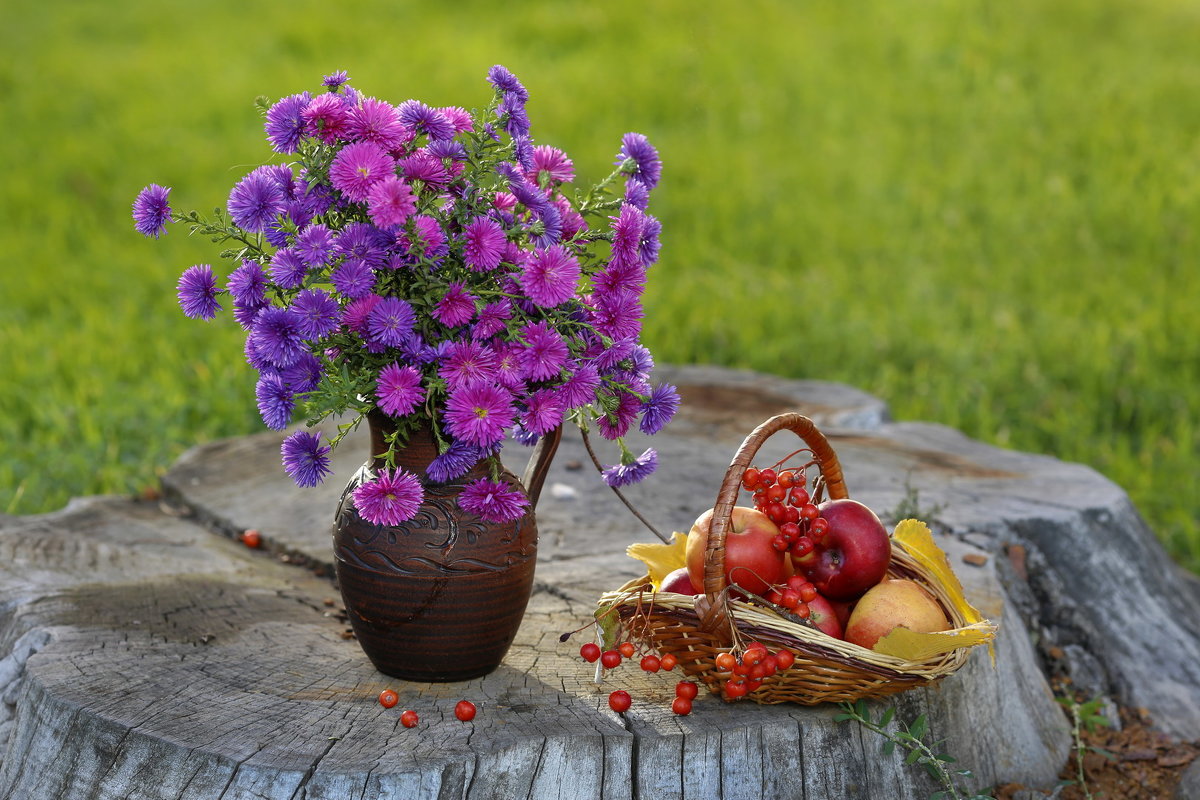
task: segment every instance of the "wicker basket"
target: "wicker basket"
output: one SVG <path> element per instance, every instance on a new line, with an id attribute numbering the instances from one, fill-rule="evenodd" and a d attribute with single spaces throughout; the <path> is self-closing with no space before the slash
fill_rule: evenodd
<path id="1" fill-rule="evenodd" d="M 732 675 L 717 668 L 714 657 L 740 643 L 758 640 L 773 650 L 788 649 L 795 655 L 795 665 L 763 680 L 760 687 L 746 696 L 762 704 L 792 702 L 809 705 L 884 696 L 931 683 L 957 670 L 968 660 L 969 647 L 960 647 L 927 661 L 915 662 L 876 652 L 827 635 L 806 625 L 794 623 L 764 608 L 730 597 L 724 581 L 724 543 L 733 508 L 739 495 L 741 477 L 766 439 L 781 430 L 792 430 L 811 450 L 831 500 L 848 497 L 839 462 L 829 443 L 809 418 L 793 412 L 768 419 L 746 438 L 729 467 L 716 500 L 705 560 L 705 593 L 696 597 L 667 592 L 654 592 L 648 576 L 630 582 L 600 598 L 600 606 L 616 608 L 623 629 L 663 654 L 672 653 L 687 674 L 700 680 L 715 694 L 722 694 L 722 685 Z M 913 579 L 927 588 L 945 610 L 954 629 L 968 624 L 936 577 L 902 547 L 894 544 L 888 577 Z"/>

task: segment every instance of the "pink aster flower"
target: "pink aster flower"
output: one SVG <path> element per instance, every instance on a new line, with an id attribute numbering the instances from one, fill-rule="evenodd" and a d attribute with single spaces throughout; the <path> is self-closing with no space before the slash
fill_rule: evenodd
<path id="1" fill-rule="evenodd" d="M 503 440 L 506 429 L 512 425 L 515 415 L 511 394 L 502 387 L 486 382 L 478 382 L 450 392 L 446 402 L 446 410 L 444 416 L 446 430 L 455 438 L 484 447 L 488 447 L 499 443 Z"/>
<path id="2" fill-rule="evenodd" d="M 495 360 L 495 380 L 507 388 L 515 390 L 521 387 L 526 377 L 526 371 L 523 357 L 524 349 L 519 343 L 504 343 L 494 346 Z"/>
<path id="3" fill-rule="evenodd" d="M 412 140 L 414 135 L 412 130 L 403 125 L 396 108 L 384 101 L 369 97 L 350 110 L 346 125 L 350 138 L 373 142 L 388 151 L 397 150 Z"/>
<path id="4" fill-rule="evenodd" d="M 372 186 L 386 176 L 394 174 L 395 162 L 377 143 L 362 141 L 349 144 L 342 148 L 334 158 L 329 171 L 331 184 L 353 202 L 367 201 Z"/>
<path id="5" fill-rule="evenodd" d="M 642 212 L 632 204 L 624 203 L 617 217 L 611 217 L 613 238 L 612 247 L 613 260 L 628 263 L 638 260 L 639 256 L 639 247 L 643 232 L 644 218 Z"/>
<path id="6" fill-rule="evenodd" d="M 415 257 L 422 257 L 430 254 L 437 250 L 445 241 L 445 234 L 436 218 L 425 215 L 413 217 L 413 231 L 404 235 L 409 247 L 409 254 Z"/>
<path id="7" fill-rule="evenodd" d="M 376 385 L 376 395 L 379 400 L 379 406 L 386 413 L 395 417 L 410 415 L 424 399 L 425 393 L 421 385 L 421 373 L 412 366 L 393 363 L 380 370 Z"/>
<path id="8" fill-rule="evenodd" d="M 487 521 L 498 523 L 515 521 L 524 516 L 529 501 L 523 492 L 506 484 L 485 479 L 481 479 L 467 485 L 459 495 L 457 502 L 462 509 L 474 514 Z"/>
<path id="9" fill-rule="evenodd" d="M 556 376 L 565 364 L 569 354 L 569 350 L 562 336 L 548 323 L 544 321 L 528 325 L 522 330 L 526 347 L 522 356 L 528 379 L 541 380 Z"/>
<path id="10" fill-rule="evenodd" d="M 547 145 L 538 145 L 533 148 L 532 156 L 533 168 L 525 174 L 532 182 L 540 186 L 574 181 L 575 174 L 572 160 L 560 149 Z"/>
<path id="11" fill-rule="evenodd" d="M 357 487 L 353 492 L 354 504 L 362 518 L 373 524 L 391 526 L 398 525 L 415 517 L 424 498 L 424 493 L 418 478 L 410 473 L 383 468 L 378 471 L 374 479 Z"/>
<path id="12" fill-rule="evenodd" d="M 469 384 L 494 380 L 496 367 L 495 354 L 491 348 L 476 341 L 452 342 L 447 345 L 439 373 L 452 390 Z"/>
<path id="13" fill-rule="evenodd" d="M 565 411 L 562 397 L 553 389 L 539 389 L 528 396 L 526 403 L 526 411 L 521 416 L 520 421 L 523 427 L 533 433 L 541 435 L 549 432 L 562 423 Z"/>
<path id="14" fill-rule="evenodd" d="M 450 327 L 456 327 L 470 321 L 475 315 L 475 297 L 465 291 L 465 284 L 461 282 L 453 282 L 447 288 L 445 293 L 436 305 L 432 313 L 434 317 L 444 324 Z"/>
<path id="15" fill-rule="evenodd" d="M 326 144 L 332 144 L 340 139 L 348 138 L 348 118 L 349 112 L 340 96 L 331 92 L 316 97 L 301 111 L 301 116 L 305 123 L 305 132 L 316 137 Z"/>
<path id="16" fill-rule="evenodd" d="M 634 292 L 626 291 L 625 290 L 593 295 L 594 304 L 590 315 L 595 329 L 600 333 L 613 339 L 623 339 L 640 335 L 643 311 L 640 299 Z"/>
<path id="17" fill-rule="evenodd" d="M 534 257 L 527 263 L 520 277 L 520 283 L 527 296 L 536 304 L 543 307 L 557 306 L 574 296 L 581 271 L 580 265 L 576 257 L 566 247 L 557 244 L 535 251 Z"/>
<path id="18" fill-rule="evenodd" d="M 410 186 L 404 181 L 392 173 L 372 185 L 367 196 L 369 214 L 378 227 L 388 227 L 402 224 L 416 209 L 416 198 Z"/>
<path id="19" fill-rule="evenodd" d="M 456 133 L 463 133 L 472 131 L 474 127 L 474 123 L 469 112 L 460 107 L 453 106 L 451 107 L 444 107 L 437 109 L 452 125 Z"/>
<path id="20" fill-rule="evenodd" d="M 496 221 L 484 216 L 477 216 L 468 223 L 464 229 L 464 262 L 471 268 L 477 271 L 490 270 L 499 265 L 503 254 L 506 237 L 504 230 Z"/>

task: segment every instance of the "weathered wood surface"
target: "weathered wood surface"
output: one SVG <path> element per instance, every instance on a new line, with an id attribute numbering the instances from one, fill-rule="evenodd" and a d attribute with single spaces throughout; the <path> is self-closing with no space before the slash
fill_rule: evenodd
<path id="1" fill-rule="evenodd" d="M 279 435 L 269 434 L 206 445 L 187 453 L 165 478 L 169 504 L 96 497 L 40 517 L 0 518 L 0 786 L 2 798 L 800 797 L 928 797 L 936 787 L 897 756 L 883 757 L 878 738 L 832 718 L 837 709 L 698 701 L 691 717 L 677 718 L 668 709 L 677 675 L 622 668 L 599 687 L 576 654 L 581 637 L 560 644 L 558 634 L 587 622 L 596 595 L 640 573 L 623 548 L 652 537 L 599 482 L 577 438 L 567 436 L 539 505 L 540 550 L 536 590 L 516 643 L 499 671 L 481 680 L 442 685 L 405 683 L 374 672 L 337 617 L 336 591 L 329 581 L 329 526 L 340 485 L 365 456 L 365 445 L 348 440 L 337 453 L 337 475 L 318 490 L 296 490 L 278 466 Z M 1011 781 L 1049 789 L 1068 753 L 1067 726 L 1046 685 L 1045 669 L 1060 669 L 1121 703 L 1146 707 L 1164 729 L 1188 738 L 1200 738 L 1200 591 L 1195 580 L 1173 568 L 1121 491 L 1091 470 L 1046 458 L 988 448 L 940 426 L 890 423 L 883 403 L 846 387 L 707 369 L 662 370 L 685 395 L 680 417 L 651 443 L 660 450 L 660 474 L 628 494 L 660 530 L 685 529 L 711 499 L 734 449 L 751 427 L 777 411 L 801 410 L 831 433 L 853 495 L 881 511 L 897 508 L 916 489 L 975 604 L 1001 623 L 995 669 L 982 648 L 961 671 L 938 684 L 890 699 L 902 719 L 928 713 L 934 733 L 983 786 Z M 635 695 L 634 708 L 622 716 L 607 709 L 606 694 L 618 685 Z M 227 537 L 249 527 L 262 531 L 264 550 L 251 551 Z M 473 724 L 454 720 L 453 705 L 465 697 L 481 709 Z M 375 699 L 386 686 L 400 692 L 400 706 L 385 711 Z M 418 710 L 422 724 L 409 731 L 397 721 L 403 708 Z M 966 552 L 988 556 L 982 568 L 960 562 Z M 786 453 L 792 443 L 779 436 L 769 446 Z"/>

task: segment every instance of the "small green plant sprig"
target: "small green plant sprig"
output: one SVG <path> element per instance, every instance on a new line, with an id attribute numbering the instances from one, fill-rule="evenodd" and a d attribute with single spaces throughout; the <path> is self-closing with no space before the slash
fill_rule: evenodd
<path id="1" fill-rule="evenodd" d="M 929 732 L 927 716 L 921 713 L 910 725 L 895 719 L 895 708 L 890 706 L 882 712 L 878 720 L 874 720 L 865 700 L 860 699 L 854 703 L 846 702 L 838 704 L 842 711 L 834 719 L 839 722 L 854 721 L 883 738 L 883 753 L 890 756 L 898 746 L 909 752 L 904 760 L 905 765 L 921 765 L 931 777 L 938 781 L 943 788 L 932 795 L 930 800 L 988 800 L 990 795 L 959 788 L 958 780 L 971 780 L 975 777 L 969 769 L 953 769 L 949 766 L 957 762 L 955 758 L 938 750 L 944 739 L 927 743 L 924 739 Z M 894 721 L 896 727 L 892 731 L 888 726 Z"/>
<path id="2" fill-rule="evenodd" d="M 1093 800 L 1096 796 L 1092 794 L 1087 784 L 1084 763 L 1084 758 L 1087 752 L 1093 752 L 1110 759 L 1115 758 L 1112 754 L 1100 748 L 1088 745 L 1083 742 L 1083 732 L 1092 733 L 1103 727 L 1108 727 L 1111 723 L 1100 711 L 1103 701 L 1100 697 L 1081 703 L 1072 695 L 1054 698 L 1071 716 L 1072 724 L 1073 746 L 1077 775 L 1076 782 L 1086 800 Z"/>

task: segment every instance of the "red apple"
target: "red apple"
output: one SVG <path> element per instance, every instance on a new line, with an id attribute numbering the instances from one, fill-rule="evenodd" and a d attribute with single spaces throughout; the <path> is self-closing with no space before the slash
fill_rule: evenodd
<path id="1" fill-rule="evenodd" d="M 807 603 L 810 611 L 809 618 L 818 629 L 832 637 L 839 639 L 843 638 L 843 625 L 839 618 L 834 605 L 826 598 L 819 594 Z"/>
<path id="2" fill-rule="evenodd" d="M 855 600 L 836 600 L 828 601 L 832 607 L 841 626 L 844 631 L 856 602 Z"/>
<path id="3" fill-rule="evenodd" d="M 890 539 L 886 530 L 876 515 L 863 504 L 847 499 L 827 501 L 819 507 L 820 516 L 828 522 L 828 530 L 809 552 L 803 556 L 791 555 L 793 566 L 811 581 L 822 595 L 832 600 L 851 600 L 860 596 L 885 577 L 891 558 Z"/>
<path id="4" fill-rule="evenodd" d="M 903 579 L 889 579 L 871 588 L 857 603 L 846 628 L 845 640 L 869 649 L 873 648 L 877 641 L 897 627 L 904 627 L 915 632 L 927 633 L 947 630 L 950 626 L 946 614 L 930 593 L 914 581 Z"/>
<path id="5" fill-rule="evenodd" d="M 775 549 L 773 542 L 780 529 L 764 514 L 752 508 L 737 506 L 732 511 L 730 524 L 726 532 L 724 561 L 726 583 L 737 585 L 756 594 L 764 594 L 772 584 L 782 583 L 791 574 L 785 553 Z M 696 520 L 689 533 L 686 546 L 686 562 L 691 584 L 696 593 L 704 592 L 704 561 L 713 510 L 709 509 Z"/>
<path id="6" fill-rule="evenodd" d="M 687 567 L 685 566 L 677 569 L 667 574 L 664 578 L 659 591 L 666 592 L 672 592 L 687 595 L 694 595 L 698 593 L 692 586 Z"/>

